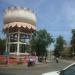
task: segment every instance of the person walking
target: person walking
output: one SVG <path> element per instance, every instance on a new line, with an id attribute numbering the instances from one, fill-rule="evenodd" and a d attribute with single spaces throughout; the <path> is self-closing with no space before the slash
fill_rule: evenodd
<path id="1" fill-rule="evenodd" d="M 56 63 L 59 63 L 58 58 L 57 56 L 56 59 Z"/>

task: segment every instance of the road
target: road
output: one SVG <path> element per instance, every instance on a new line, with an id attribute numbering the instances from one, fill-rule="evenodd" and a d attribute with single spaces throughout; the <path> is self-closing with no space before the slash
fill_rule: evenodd
<path id="1" fill-rule="evenodd" d="M 39 65 L 41 66 L 35 66 L 26 68 L 16 69 L 6 69 L 0 68 L 0 75 L 41 75 L 43 73 L 57 70 L 62 70 L 62 69 L 72 63 L 70 62 L 68 62 L 62 61 L 58 63 L 56 63 L 53 61 L 51 61 L 51 62 L 47 64 L 43 64 L 43 66 Z"/>

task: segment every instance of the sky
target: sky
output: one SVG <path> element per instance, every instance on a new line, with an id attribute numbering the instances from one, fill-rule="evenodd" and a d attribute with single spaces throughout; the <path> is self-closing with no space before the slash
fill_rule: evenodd
<path id="1" fill-rule="evenodd" d="M 3 31 L 2 33 L 3 25 L 3 12 L 7 7 L 14 6 L 21 6 L 29 8 L 33 10 L 36 14 L 36 18 L 37 20 L 36 25 L 37 29 L 46 29 L 48 33 L 49 32 L 53 37 L 54 38 L 56 38 L 60 35 L 62 35 L 67 42 L 69 42 L 71 40 L 72 34 L 71 35 L 71 30 L 75 28 L 75 0 L 0 0 L 0 38 L 3 38 L 4 36 Z"/>

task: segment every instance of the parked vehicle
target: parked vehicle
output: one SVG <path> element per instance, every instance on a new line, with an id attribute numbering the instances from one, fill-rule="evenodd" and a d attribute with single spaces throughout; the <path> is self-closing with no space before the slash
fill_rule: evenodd
<path id="1" fill-rule="evenodd" d="M 75 75 L 75 63 L 72 64 L 60 71 L 57 71 L 49 72 L 41 74 L 42 75 Z"/>

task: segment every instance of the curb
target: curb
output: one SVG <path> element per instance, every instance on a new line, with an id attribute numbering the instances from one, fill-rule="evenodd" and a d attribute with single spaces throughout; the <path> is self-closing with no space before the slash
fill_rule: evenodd
<path id="1" fill-rule="evenodd" d="M 59 60 L 63 62 L 63 61 L 66 62 L 71 63 L 75 63 L 75 61 L 73 60 Z"/>
<path id="2" fill-rule="evenodd" d="M 36 64 L 33 66 L 28 67 L 28 66 L 24 64 L 22 65 L 0 65 L 0 68 L 3 69 L 24 69 L 33 68 L 40 67 L 44 67 L 48 65 L 49 64 L 40 63 L 42 64 Z"/>

